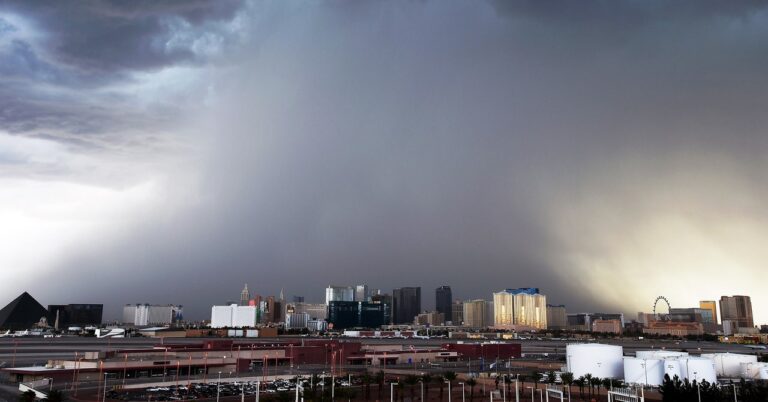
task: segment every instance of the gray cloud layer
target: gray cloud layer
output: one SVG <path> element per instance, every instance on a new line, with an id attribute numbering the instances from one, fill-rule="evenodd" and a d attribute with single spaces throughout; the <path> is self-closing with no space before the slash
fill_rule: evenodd
<path id="1" fill-rule="evenodd" d="M 243 3 L 235 0 L 201 1 L 61 1 L 55 2 L 11 1 L 0 4 L 0 126 L 4 131 L 20 135 L 49 138 L 78 147 L 109 148 L 101 136 L 106 133 L 122 133 L 135 136 L 137 131 L 153 131 L 184 113 L 177 107 L 153 104 L 150 109 L 140 106 L 154 100 L 142 98 L 144 94 L 134 92 L 131 87 L 141 84 L 139 75 L 148 75 L 179 66 L 201 66 L 212 61 L 217 52 L 224 52 L 239 40 L 231 25 Z"/>
<path id="2" fill-rule="evenodd" d="M 185 172 L 196 185 L 177 200 L 100 247 L 66 262 L 54 279 L 83 272 L 105 287 L 77 286 L 117 304 L 148 301 L 187 303 L 194 317 L 203 318 L 210 303 L 233 299 L 244 281 L 258 292 L 276 294 L 280 288 L 318 300 L 325 284 L 368 282 L 372 287 L 425 286 L 425 305 L 431 305 L 429 290 L 444 283 L 452 286 L 459 297 L 490 297 L 490 292 L 504 287 L 540 286 L 554 303 L 566 303 L 573 309 L 641 309 L 667 287 L 666 271 L 678 269 L 688 276 L 708 263 L 688 254 L 706 241 L 725 246 L 722 262 L 741 264 L 738 273 L 760 277 L 756 251 L 736 248 L 742 235 L 730 231 L 735 221 L 755 239 L 767 239 L 755 211 L 766 197 L 761 177 L 766 167 L 765 113 L 766 9 L 759 6 L 693 2 L 602 2 L 584 6 L 582 2 L 422 2 L 378 4 L 256 4 L 248 43 L 230 56 L 232 67 L 216 71 L 210 114 L 194 122 L 200 161 Z M 128 31 L 114 30 L 133 56 L 110 59 L 107 49 L 84 49 L 80 40 L 56 47 L 55 58 L 88 70 L 113 72 L 195 61 L 188 49 L 159 54 L 136 43 L 151 44 L 166 32 L 155 16 L 170 12 L 204 30 L 207 21 L 231 20 L 234 8 L 210 11 L 108 7 L 88 16 L 100 21 L 82 35 L 99 43 L 110 18 L 149 19 Z M 690 297 L 717 298 L 723 293 L 751 290 L 710 276 L 693 280 L 704 292 Z M 667 236 L 680 243 L 682 259 L 666 258 Z M 79 16 L 57 28 L 77 38 Z M 635 286 L 649 280 L 659 285 Z"/>

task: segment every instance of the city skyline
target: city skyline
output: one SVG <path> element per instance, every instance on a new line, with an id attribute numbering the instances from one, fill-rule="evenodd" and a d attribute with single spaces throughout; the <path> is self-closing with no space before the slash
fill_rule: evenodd
<path id="1" fill-rule="evenodd" d="M 617 1 L 610 4 L 488 1 L 359 2 L 343 6 L 335 2 L 204 0 L 193 2 L 33 2 L 17 0 L 0 3 L 0 259 L 0 294 L 8 301 L 27 290 L 43 303 L 104 303 L 104 317 L 116 316 L 124 303 L 182 304 L 203 318 L 210 304 L 234 299 L 245 282 L 252 293 L 276 295 L 281 288 L 313 300 L 328 283 L 366 283 L 373 288 L 421 287 L 424 306 L 430 306 L 437 286 L 451 285 L 454 299 L 484 298 L 507 287 L 534 286 L 542 289 L 550 303 L 567 305 L 570 311 L 645 311 L 660 294 L 688 308 L 727 295 L 751 295 L 755 323 L 768 323 L 767 269 L 768 217 L 762 212 L 768 195 L 763 177 L 768 168 L 768 126 L 766 82 L 768 7 L 761 3 Z"/>
<path id="2" fill-rule="evenodd" d="M 239 292 L 240 299 L 202 300 L 208 303 L 207 307 L 201 310 L 187 309 L 184 316 L 186 320 L 200 322 L 209 318 L 210 306 L 228 307 L 232 305 L 247 306 L 253 301 L 265 301 L 271 299 L 278 301 L 282 301 L 287 305 L 305 304 L 310 305 L 328 305 L 329 289 L 333 288 L 338 290 L 349 289 L 349 292 L 361 286 L 369 287 L 369 284 L 357 285 L 335 285 L 323 288 L 324 294 L 318 297 L 297 296 L 293 296 L 293 300 L 282 299 L 268 291 L 249 293 L 248 299 L 243 299 L 247 286 Z M 125 314 L 124 307 L 137 305 L 184 306 L 184 303 L 174 303 L 170 304 L 154 301 L 142 301 L 141 303 L 105 304 L 105 322 L 121 322 L 120 316 Z M 508 292 L 519 293 L 540 292 L 539 288 L 507 288 L 492 291 L 487 295 L 478 295 L 466 297 L 454 297 L 451 302 L 469 303 L 481 300 L 492 305 L 498 293 L 504 293 Z M 674 310 L 685 310 L 698 309 L 704 303 L 711 303 L 706 300 L 701 300 L 691 304 L 671 304 L 671 309 L 668 313 L 664 307 L 659 313 L 665 314 L 670 313 L 674 314 Z M 636 320 L 636 314 L 649 314 L 656 305 L 652 302 L 642 310 L 636 311 L 624 311 L 620 309 L 612 309 L 611 311 L 630 317 L 627 322 Z M 597 310 L 580 309 L 560 304 L 552 305 L 551 300 L 544 298 L 541 304 L 550 307 L 565 307 L 568 314 L 592 313 Z M 423 295 L 419 294 L 421 302 L 419 313 L 426 312 L 438 312 L 436 303 L 431 303 L 429 294 Z M 716 298 L 719 300 L 745 297 L 751 300 L 751 295 L 723 295 Z M 380 294 L 391 297 L 399 288 L 389 290 L 372 288 L 381 292 Z M 721 319 L 720 307 L 715 307 L 715 313 L 712 318 L 716 321 Z M 746 323 L 746 327 L 765 325 L 763 323 L 756 320 Z M 360 301 L 356 297 L 348 298 L 343 297 L 333 300 Z M 749 312 L 753 311 L 751 303 L 747 300 Z M 442 285 L 435 289 L 436 293 L 447 285 Z M 410 289 L 423 288 L 420 286 L 404 287 Z M 544 297 L 548 297 L 545 292 L 541 292 Z M 301 301 L 294 300 L 298 297 Z M 727 319 L 733 320 L 732 316 Z M 491 313 L 491 317 L 495 314 Z"/>

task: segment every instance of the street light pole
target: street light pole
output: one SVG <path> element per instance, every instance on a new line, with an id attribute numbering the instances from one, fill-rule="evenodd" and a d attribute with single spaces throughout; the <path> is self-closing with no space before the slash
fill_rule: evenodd
<path id="1" fill-rule="evenodd" d="M 503 397 L 503 402 L 506 402 L 506 390 L 507 386 L 506 381 L 506 377 L 503 377 L 502 385 Z"/>
<path id="2" fill-rule="evenodd" d="M 107 385 L 108 373 L 104 373 L 104 378 L 105 376 L 104 382 L 103 399 L 104 402 L 106 401 L 106 391 Z"/>
<path id="3" fill-rule="evenodd" d="M 520 398 L 519 391 L 519 374 L 516 374 L 515 385 L 515 394 L 516 402 L 519 402 Z"/>
<path id="4" fill-rule="evenodd" d="M 737 397 L 737 395 L 736 384 L 732 383 L 731 385 L 732 385 L 734 391 L 733 392 L 734 398 L 734 402 L 738 402 Z"/>
<path id="5" fill-rule="evenodd" d="M 532 402 L 536 400 L 535 399 L 534 388 L 532 387 L 525 387 L 532 390 L 531 391 L 532 399 L 531 397 Z"/>
<path id="6" fill-rule="evenodd" d="M 700 385 L 700 383 L 697 377 L 697 372 L 694 372 L 694 377 L 696 382 L 697 388 L 698 402 L 701 402 Z"/>
<path id="7" fill-rule="evenodd" d="M 299 391 L 300 385 L 300 377 L 297 377 L 296 380 L 296 389 L 295 402 L 299 402 L 299 395 L 300 389 Z"/>
<path id="8" fill-rule="evenodd" d="M 462 402 L 465 402 L 465 384 L 464 382 L 460 382 L 458 383 L 462 385 Z"/>
<path id="9" fill-rule="evenodd" d="M 543 402 L 543 391 L 542 389 L 538 389 L 538 390 L 540 394 L 540 402 Z"/>
<path id="10" fill-rule="evenodd" d="M 390 384 L 390 402 L 394 402 L 394 398 L 393 391 L 395 385 L 398 385 L 398 383 L 393 382 L 391 383 Z"/>
<path id="11" fill-rule="evenodd" d="M 216 401 L 219 402 L 220 400 L 220 385 L 221 373 L 219 370 L 218 374 L 217 387 L 217 394 Z"/>
<path id="12" fill-rule="evenodd" d="M 424 384 L 423 380 L 420 380 L 419 383 L 420 383 L 421 395 L 421 402 L 424 402 Z"/>
<path id="13" fill-rule="evenodd" d="M 448 383 L 448 402 L 451 402 L 451 382 L 447 380 L 444 382 Z"/>
<path id="14" fill-rule="evenodd" d="M 255 402 L 259 402 L 260 392 L 260 382 L 258 381 L 256 381 L 256 395 Z"/>

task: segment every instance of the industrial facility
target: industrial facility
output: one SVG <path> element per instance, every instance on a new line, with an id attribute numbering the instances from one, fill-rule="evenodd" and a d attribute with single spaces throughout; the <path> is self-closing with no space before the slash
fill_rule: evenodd
<path id="1" fill-rule="evenodd" d="M 768 371 L 768 363 L 758 363 L 756 355 L 735 354 L 731 353 L 703 354 L 699 356 L 691 356 L 688 352 L 660 350 L 641 350 L 636 352 L 634 356 L 624 356 L 622 346 L 598 344 L 571 344 L 566 347 L 567 363 L 565 370 L 572 372 L 575 377 L 590 375 L 594 377 L 621 379 L 627 384 L 657 387 L 663 383 L 665 376 L 691 381 L 715 383 L 720 379 L 764 379 Z"/>

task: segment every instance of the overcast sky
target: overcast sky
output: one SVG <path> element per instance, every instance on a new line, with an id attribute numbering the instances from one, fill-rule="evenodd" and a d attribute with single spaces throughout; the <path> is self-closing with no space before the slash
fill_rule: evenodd
<path id="1" fill-rule="evenodd" d="M 0 2 L 0 285 L 1 305 L 26 289 L 43 303 L 104 302 L 108 319 L 115 319 L 123 303 L 183 303 L 188 319 L 208 318 L 211 305 L 237 299 L 244 282 L 256 293 L 298 295 L 320 302 L 326 285 L 366 283 L 375 289 L 422 285 L 423 307 L 432 308 L 436 286 L 451 285 L 457 298 L 487 298 L 502 288 L 534 286 L 570 311 L 649 311 L 656 296 L 665 295 L 676 308 L 734 293 L 751 295 L 757 322 L 768 323 L 768 213 L 768 7 L 759 2 L 683 1 L 444 1 L 356 2 L 330 1 L 35 1 Z"/>

